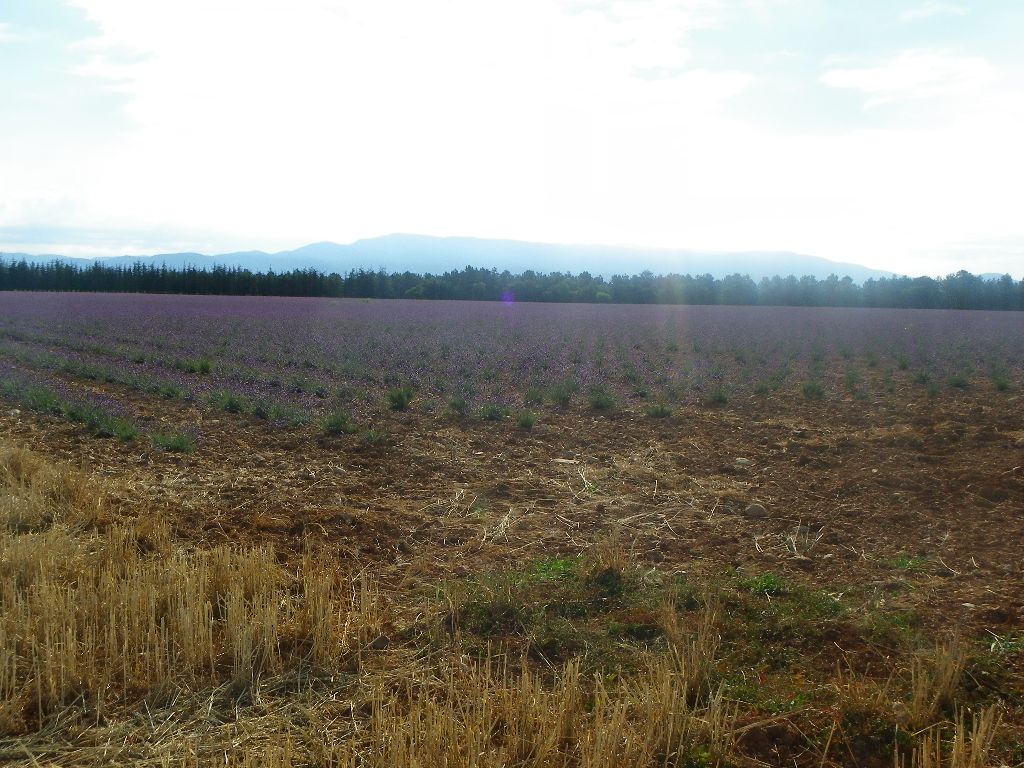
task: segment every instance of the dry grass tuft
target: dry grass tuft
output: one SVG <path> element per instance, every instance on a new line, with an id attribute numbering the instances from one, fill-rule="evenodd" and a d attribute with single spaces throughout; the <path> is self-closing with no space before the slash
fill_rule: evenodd
<path id="1" fill-rule="evenodd" d="M 959 687 L 966 663 L 966 655 L 958 637 L 954 635 L 946 642 L 937 646 L 929 657 L 915 656 L 911 665 L 911 696 L 909 707 L 910 724 L 916 729 L 929 727 L 943 711 L 948 711 L 953 705 L 956 691 Z"/>
<path id="2" fill-rule="evenodd" d="M 938 725 L 929 728 L 917 737 L 918 744 L 912 751 L 909 765 L 897 758 L 897 768 L 970 768 L 987 768 L 990 764 L 990 752 L 1002 717 L 994 705 L 972 714 L 969 726 L 962 710 L 958 711 L 952 729 L 951 740 L 947 735 L 948 729 Z"/>
<path id="3" fill-rule="evenodd" d="M 60 522 L 72 527 L 94 527 L 108 520 L 106 500 L 94 483 L 83 473 L 47 462 L 27 449 L 18 447 L 0 446 L 0 529 L 15 532 L 43 531 Z"/>
<path id="4" fill-rule="evenodd" d="M 719 608 L 713 604 L 708 604 L 701 614 L 694 632 L 688 632 L 682 622 L 679 613 L 671 603 L 665 603 L 662 608 L 662 624 L 669 647 L 668 662 L 672 664 L 677 674 L 685 680 L 688 688 L 694 695 L 706 690 L 715 676 L 715 663 L 721 640 L 718 627 L 720 622 Z"/>
<path id="5" fill-rule="evenodd" d="M 654 658 L 637 678 L 611 686 L 599 677 L 589 681 L 582 677 L 578 658 L 565 664 L 549 685 L 524 665 L 514 672 L 505 658 L 490 657 L 452 670 L 435 692 L 415 691 L 415 682 L 399 693 L 381 693 L 374 697 L 369 726 L 343 745 L 340 763 L 367 766 L 480 766 L 547 766 L 572 763 L 589 768 L 684 764 L 689 755 L 706 755 L 709 761 L 724 757 L 732 747 L 735 711 L 719 694 L 711 697 L 701 706 L 690 705 L 686 679 L 672 658 Z"/>

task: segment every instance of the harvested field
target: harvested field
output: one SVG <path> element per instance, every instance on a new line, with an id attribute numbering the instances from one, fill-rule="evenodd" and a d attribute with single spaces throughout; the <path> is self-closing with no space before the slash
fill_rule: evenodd
<path id="1" fill-rule="evenodd" d="M 0 302 L 0 760 L 28 765 L 378 765 L 973 766 L 1024 765 L 1024 320 L 1019 313 L 760 308 L 519 305 L 148 296 L 3 294 Z"/>

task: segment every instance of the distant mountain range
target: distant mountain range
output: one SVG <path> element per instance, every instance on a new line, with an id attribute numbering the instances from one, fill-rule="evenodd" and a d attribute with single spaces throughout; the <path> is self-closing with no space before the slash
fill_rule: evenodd
<path id="1" fill-rule="evenodd" d="M 711 274 L 718 279 L 736 273 L 748 275 L 755 280 L 776 275 L 812 276 L 821 280 L 832 274 L 862 283 L 869 278 L 891 277 L 894 273 L 790 252 L 716 252 L 620 246 L 567 245 L 505 240 L 396 234 L 357 241 L 347 245 L 323 242 L 275 253 L 248 251 L 220 254 L 180 253 L 137 256 L 106 257 L 95 260 L 110 265 L 150 264 L 174 267 L 193 265 L 202 269 L 220 265 L 264 272 L 271 270 L 278 272 L 312 268 L 322 272 L 345 274 L 354 269 L 385 270 L 389 272 L 438 273 L 470 266 L 520 273 L 524 271 L 590 273 L 594 275 L 637 274 L 647 269 L 654 273 Z M 94 260 L 60 256 L 1 253 L 6 260 L 52 261 L 56 259 L 75 264 L 90 263 Z"/>

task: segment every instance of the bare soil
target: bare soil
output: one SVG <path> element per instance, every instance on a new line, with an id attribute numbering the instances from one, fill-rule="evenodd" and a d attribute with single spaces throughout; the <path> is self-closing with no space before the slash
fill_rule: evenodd
<path id="1" fill-rule="evenodd" d="M 8 407 L 0 415 L 0 434 L 48 455 L 115 479 L 111 487 L 132 489 L 121 505 L 126 515 L 163 512 L 180 538 L 201 543 L 271 543 L 283 553 L 297 553 L 305 537 L 323 541 L 389 579 L 442 577 L 521 558 L 579 551 L 615 531 L 627 539 L 636 555 L 661 569 L 711 575 L 729 568 L 770 569 L 810 583 L 885 587 L 897 560 L 912 561 L 913 606 L 928 623 L 994 631 L 1024 627 L 1024 397 L 1016 393 L 995 397 L 981 392 L 929 400 L 914 391 L 889 394 L 882 403 L 849 400 L 804 401 L 777 395 L 714 408 L 696 407 L 659 420 L 625 410 L 603 416 L 578 407 L 545 410 L 531 433 L 512 424 L 382 410 L 373 427 L 388 434 L 382 445 L 366 445 L 357 435 L 325 437 L 313 426 L 285 430 L 191 406 L 151 400 L 121 389 L 116 395 L 141 416 L 172 428 L 191 427 L 200 435 L 195 453 L 173 454 L 137 442 L 97 439 L 73 424 Z M 782 543 L 794 536 L 798 550 L 813 545 L 805 560 Z M 763 505 L 767 518 L 744 514 L 753 502 Z"/>
<path id="2" fill-rule="evenodd" d="M 837 397 L 811 401 L 788 391 L 729 402 L 726 406 L 679 409 L 668 419 L 648 418 L 640 400 L 606 415 L 575 404 L 564 410 L 545 406 L 533 431 L 524 432 L 511 421 L 489 422 L 421 412 L 380 410 L 372 426 L 387 433 L 384 443 L 369 446 L 357 435 L 326 437 L 314 425 L 286 430 L 181 402 L 156 401 L 113 385 L 89 388 L 113 393 L 142 417 L 171 429 L 190 428 L 198 435 L 196 451 L 182 455 L 156 449 L 142 439 L 127 443 L 91 437 L 77 425 L 4 405 L 0 415 L 0 436 L 109 478 L 121 516 L 164 515 L 178 539 L 201 546 L 219 543 L 272 544 L 282 560 L 297 558 L 310 543 L 335 553 L 351 569 L 368 568 L 384 584 L 405 590 L 512 568 L 538 558 L 580 554 L 611 537 L 623 543 L 644 568 L 709 584 L 772 573 L 789 583 L 834 595 L 853 618 L 879 612 L 903 616 L 923 638 L 956 631 L 983 649 L 988 638 L 1020 637 L 1024 626 L 1024 399 L 1019 392 L 995 393 L 982 382 L 968 391 L 945 391 L 932 400 L 908 384 L 868 400 Z M 807 669 L 826 669 L 841 661 L 863 669 L 897 652 L 876 637 L 843 625 L 805 653 Z M 972 682 L 988 696 L 1008 702 L 1006 726 L 1024 742 L 1021 707 L 1024 678 L 1015 656 L 997 676 Z"/>

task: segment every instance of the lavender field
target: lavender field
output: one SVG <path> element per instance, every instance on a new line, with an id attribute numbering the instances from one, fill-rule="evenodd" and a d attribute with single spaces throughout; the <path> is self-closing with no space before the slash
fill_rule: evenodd
<path id="1" fill-rule="evenodd" d="M 604 396 L 613 407 L 641 410 L 653 403 L 672 406 L 755 398 L 777 393 L 794 398 L 873 398 L 900 382 L 916 384 L 922 397 L 941 397 L 956 390 L 1010 388 L 1024 372 L 1024 320 L 1019 313 L 825 308 L 621 306 L 269 298 L 7 293 L 0 316 L 0 369 L 9 389 L 31 385 L 65 387 L 74 382 L 107 381 L 130 391 L 171 400 L 193 401 L 278 421 L 299 422 L 343 407 L 360 419 L 380 409 L 391 389 L 411 387 L 417 408 L 443 413 L 453 404 L 463 416 L 487 407 L 535 407 Z M 118 409 L 108 394 L 104 407 Z"/>

